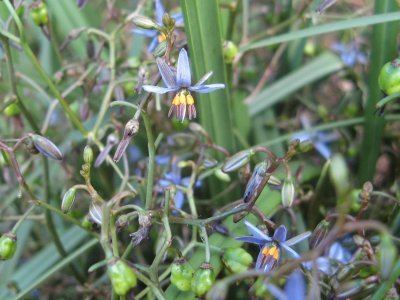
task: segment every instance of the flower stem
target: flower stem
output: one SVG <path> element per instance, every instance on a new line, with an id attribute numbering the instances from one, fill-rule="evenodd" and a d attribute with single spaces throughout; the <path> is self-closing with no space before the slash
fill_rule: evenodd
<path id="1" fill-rule="evenodd" d="M 146 113 L 142 111 L 142 113 L 141 113 L 145 127 L 146 132 L 148 141 L 148 150 L 149 158 L 148 167 L 146 195 L 145 209 L 149 209 L 153 208 L 154 204 L 153 197 L 152 193 L 153 193 L 154 172 L 155 164 L 155 149 L 154 136 L 152 131 L 150 119 Z"/>

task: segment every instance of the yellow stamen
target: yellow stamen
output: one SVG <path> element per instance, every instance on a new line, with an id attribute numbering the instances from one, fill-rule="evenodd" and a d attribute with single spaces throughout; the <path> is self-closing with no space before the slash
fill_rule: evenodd
<path id="1" fill-rule="evenodd" d="M 181 91 L 179 99 L 180 100 L 180 104 L 186 104 L 186 97 L 183 91 L 182 93 Z"/>
<path id="2" fill-rule="evenodd" d="M 176 105 L 175 106 L 179 105 L 180 101 L 180 99 L 179 94 L 176 94 L 172 102 L 172 105 Z"/>
<path id="3" fill-rule="evenodd" d="M 188 94 L 186 97 L 188 106 L 189 105 L 193 105 L 194 103 L 194 98 L 190 95 L 192 94 Z"/>
<path id="4" fill-rule="evenodd" d="M 161 33 L 158 37 L 158 42 L 160 43 L 166 40 L 166 37 L 164 33 Z"/>
<path id="5" fill-rule="evenodd" d="M 265 247 L 262 251 L 263 255 L 266 256 L 271 256 L 276 260 L 280 259 L 279 258 L 279 249 L 275 246 L 270 247 L 272 248 Z"/>

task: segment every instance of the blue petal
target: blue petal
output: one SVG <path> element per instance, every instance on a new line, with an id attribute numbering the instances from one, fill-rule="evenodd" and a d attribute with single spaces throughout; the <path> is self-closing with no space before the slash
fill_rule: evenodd
<path id="1" fill-rule="evenodd" d="M 160 25 L 162 24 L 162 19 L 165 12 L 165 9 L 161 1 L 162 0 L 155 0 L 155 15 L 157 23 Z"/>
<path id="2" fill-rule="evenodd" d="M 244 236 L 242 237 L 237 237 L 235 238 L 236 240 L 248 243 L 256 244 L 262 246 L 266 244 L 264 243 L 270 242 L 267 240 L 258 238 L 251 236 Z"/>
<path id="3" fill-rule="evenodd" d="M 280 225 L 275 231 L 273 237 L 273 239 L 279 242 L 284 242 L 286 240 L 287 230 L 285 226 L 284 225 Z"/>
<path id="4" fill-rule="evenodd" d="M 178 26 L 182 26 L 184 23 L 184 19 L 182 13 L 178 12 L 180 13 L 175 13 L 170 16 L 174 19 L 175 19 L 175 25 Z"/>
<path id="5" fill-rule="evenodd" d="M 312 233 L 308 231 L 298 235 L 284 242 L 287 246 L 291 246 L 301 242 L 302 241 L 308 238 L 311 234 Z"/>
<path id="6" fill-rule="evenodd" d="M 208 85 L 204 85 L 189 87 L 189 90 L 194 92 L 201 93 L 208 93 L 212 92 L 216 90 L 225 88 L 225 84 L 210 84 Z"/>
<path id="7" fill-rule="evenodd" d="M 207 73 L 195 84 L 195 87 L 203 85 L 213 74 L 213 72 L 211 71 Z"/>
<path id="8" fill-rule="evenodd" d="M 167 87 L 172 88 L 178 89 L 176 82 L 175 75 L 171 67 L 166 63 L 164 59 L 158 58 L 156 59 L 157 65 L 161 75 L 164 82 Z"/>
<path id="9" fill-rule="evenodd" d="M 157 46 L 159 44 L 158 39 L 158 35 L 156 35 L 151 41 L 148 46 L 147 49 L 148 52 L 153 52 L 154 50 Z"/>
<path id="10" fill-rule="evenodd" d="M 266 284 L 266 286 L 268 290 L 268 292 L 278 300 L 289 300 L 289 299 L 282 290 L 275 286 L 276 285 L 270 284 Z M 292 300 L 291 298 L 290 300 Z"/>
<path id="11" fill-rule="evenodd" d="M 326 159 L 329 159 L 331 157 L 332 153 L 328 146 L 325 144 L 321 142 L 314 142 L 314 146 L 317 151 Z"/>
<path id="12" fill-rule="evenodd" d="M 191 83 L 191 74 L 189 60 L 188 55 L 185 49 L 183 47 L 180 51 L 177 64 L 177 84 L 182 87 L 190 87 Z"/>
<path id="13" fill-rule="evenodd" d="M 143 85 L 143 89 L 148 92 L 150 92 L 158 94 L 164 94 L 170 92 L 175 91 L 178 89 L 176 88 L 171 88 L 161 87 L 149 85 Z"/>
<path id="14" fill-rule="evenodd" d="M 142 29 L 136 28 L 132 30 L 133 33 L 144 36 L 151 38 L 158 36 L 157 31 L 148 29 Z"/>
<path id="15" fill-rule="evenodd" d="M 342 246 L 339 242 L 334 242 L 336 243 L 333 243 L 329 250 L 328 256 L 331 258 L 336 260 L 340 262 L 341 263 L 346 264 L 350 261 L 352 257 L 351 252 Z"/>
<path id="16" fill-rule="evenodd" d="M 300 270 L 295 270 L 288 278 L 286 283 L 285 286 L 285 292 L 287 299 L 294 300 L 304 300 L 306 297 L 306 284 L 304 278 Z"/>
<path id="17" fill-rule="evenodd" d="M 181 209 L 184 203 L 185 197 L 183 192 L 179 190 L 177 190 L 175 196 L 174 200 L 175 204 L 175 207 L 179 209 Z"/>
<path id="18" fill-rule="evenodd" d="M 244 222 L 245 226 L 246 225 L 248 232 L 254 236 L 255 237 L 262 240 L 268 241 L 272 241 L 273 240 L 259 229 L 250 223 L 246 220 Z"/>
<path id="19" fill-rule="evenodd" d="M 294 250 L 290 247 L 288 246 L 284 243 L 280 243 L 280 246 L 287 251 L 289 255 L 296 259 L 300 257 L 300 255 Z"/>

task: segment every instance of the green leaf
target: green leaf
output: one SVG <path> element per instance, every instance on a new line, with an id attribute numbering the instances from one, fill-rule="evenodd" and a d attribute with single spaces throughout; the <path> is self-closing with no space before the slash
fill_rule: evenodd
<path id="1" fill-rule="evenodd" d="M 10 291 L 4 286 L 9 283 L 15 283 L 18 287 L 21 290 L 25 289 L 33 284 L 33 282 L 45 272 L 55 265 L 61 258 L 53 244 L 51 244 L 39 252 L 28 261 L 22 264 L 7 281 L 1 283 L 2 286 L 0 290 L 0 300 L 10 296 Z M 60 235 L 60 237 L 67 252 L 71 251 L 80 244 L 89 235 L 84 231 L 76 226 Z"/>
<path id="2" fill-rule="evenodd" d="M 302 67 L 277 81 L 265 89 L 256 96 L 248 103 L 250 115 L 253 116 L 261 112 L 275 104 L 283 100 L 299 89 L 326 76 L 343 68 L 343 64 L 339 58 L 328 52 L 322 54 Z"/>
<path id="3" fill-rule="evenodd" d="M 339 31 L 352 28 L 363 27 L 381 23 L 391 22 L 395 21 L 400 20 L 400 13 L 395 12 L 393 13 L 379 14 L 375 15 L 357 18 L 350 19 L 342 21 L 328 23 L 322 25 L 314 26 L 304 29 L 264 39 L 251 43 L 240 48 L 240 52 L 244 52 L 250 50 L 264 47 L 276 44 L 290 41 L 303 38 L 308 37 Z M 389 0 L 394 3 L 394 0 Z"/>
<path id="4" fill-rule="evenodd" d="M 217 144 L 230 150 L 234 150 L 235 146 L 234 137 L 232 129 L 231 102 L 222 50 L 222 38 L 220 26 L 220 20 L 218 4 L 219 1 L 211 0 L 181 0 L 182 11 L 185 19 L 185 27 L 188 39 L 189 47 L 189 53 L 194 71 L 195 79 L 199 79 L 209 71 L 213 71 L 213 75 L 209 81 L 213 83 L 225 83 L 227 88 L 207 94 L 196 95 L 198 111 L 201 124 L 211 136 Z"/>

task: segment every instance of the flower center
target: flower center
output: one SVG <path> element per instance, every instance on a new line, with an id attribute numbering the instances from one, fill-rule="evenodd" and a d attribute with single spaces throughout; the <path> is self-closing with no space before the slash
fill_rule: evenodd
<path id="1" fill-rule="evenodd" d="M 166 35 L 164 33 L 160 33 L 158 36 L 158 42 L 160 43 L 166 40 Z"/>
<path id="2" fill-rule="evenodd" d="M 169 117 L 173 111 L 176 117 L 176 118 L 180 119 L 183 121 L 186 116 L 186 111 L 188 111 L 188 116 L 189 120 L 196 117 L 196 110 L 194 104 L 194 99 L 188 90 L 184 89 L 181 89 L 175 96 L 172 101 L 172 104 L 169 113 Z"/>

